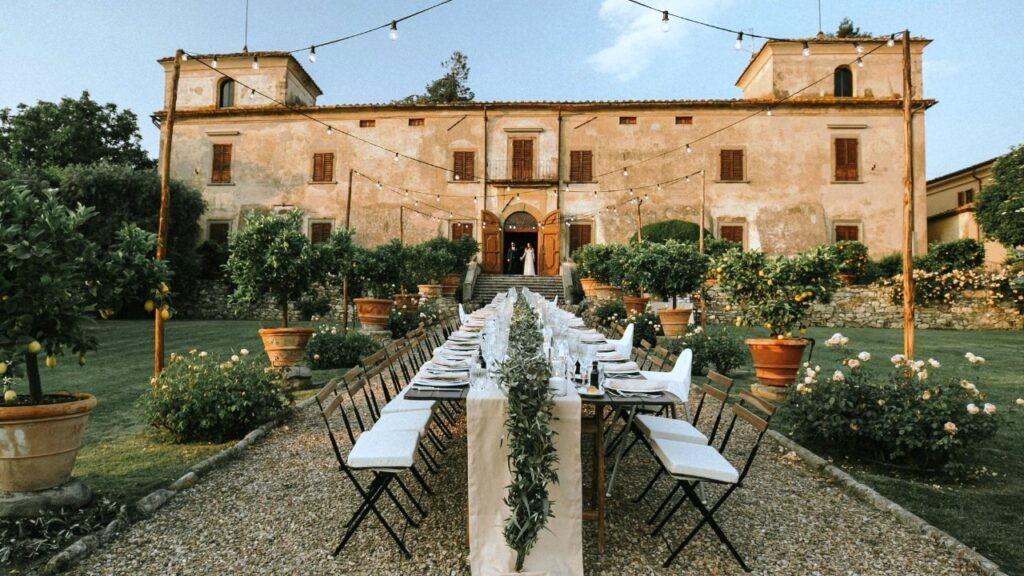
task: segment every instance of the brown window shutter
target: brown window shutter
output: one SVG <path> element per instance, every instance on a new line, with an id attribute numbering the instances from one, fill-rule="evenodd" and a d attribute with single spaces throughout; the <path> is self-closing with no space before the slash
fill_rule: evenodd
<path id="1" fill-rule="evenodd" d="M 471 151 L 458 151 L 453 153 L 453 174 L 458 180 L 471 181 L 475 178 L 474 168 L 475 160 L 475 152 Z"/>
<path id="2" fill-rule="evenodd" d="M 211 178 L 211 182 L 222 183 L 231 183 L 231 144 L 215 144 L 213 150 L 213 162 Z"/>
<path id="3" fill-rule="evenodd" d="M 835 141 L 835 172 L 834 176 L 836 181 L 856 181 L 859 179 L 858 170 L 858 140 L 851 138 L 837 138 Z"/>
<path id="4" fill-rule="evenodd" d="M 739 225 L 722 225 L 720 228 L 720 237 L 723 239 L 742 244 L 743 242 L 743 226 Z"/>
<path id="5" fill-rule="evenodd" d="M 529 139 L 515 139 L 513 142 L 513 170 L 512 179 L 519 181 L 533 180 L 533 140 Z"/>
<path id="6" fill-rule="evenodd" d="M 333 182 L 334 178 L 333 171 L 334 157 L 334 153 L 324 153 L 323 155 L 324 159 L 323 164 L 324 164 L 323 173 L 325 182 Z"/>
<path id="7" fill-rule="evenodd" d="M 859 227 L 854 225 L 837 225 L 835 228 L 835 237 L 836 241 L 859 241 Z"/>
<path id="8" fill-rule="evenodd" d="M 722 150 L 720 155 L 721 157 L 721 167 L 720 180 L 725 181 L 740 181 L 744 180 L 743 167 L 743 150 Z"/>
<path id="9" fill-rule="evenodd" d="M 425 119 L 423 118 L 410 118 L 408 121 L 408 125 L 411 126 L 424 126 L 425 124 Z"/>
<path id="10" fill-rule="evenodd" d="M 590 243 L 591 235 L 591 224 L 572 224 L 570 227 L 570 256 L 579 248 Z"/>
<path id="11" fill-rule="evenodd" d="M 319 153 L 315 153 L 313 159 L 313 173 L 312 180 L 315 182 L 324 182 L 324 155 Z"/>
<path id="12" fill-rule="evenodd" d="M 310 235 L 311 243 L 315 244 L 329 240 L 333 225 L 330 223 L 312 223 L 310 227 Z"/>
<path id="13" fill-rule="evenodd" d="M 593 180 L 592 159 L 592 151 L 587 150 L 585 151 L 570 151 L 570 181 L 579 182 L 589 182 Z"/>
<path id="14" fill-rule="evenodd" d="M 570 151 L 570 181 L 581 181 L 580 177 L 582 164 L 581 165 L 582 151 Z"/>

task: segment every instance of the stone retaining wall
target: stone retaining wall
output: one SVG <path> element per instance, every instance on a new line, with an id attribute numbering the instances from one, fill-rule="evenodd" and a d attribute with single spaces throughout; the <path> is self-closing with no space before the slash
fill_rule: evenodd
<path id="1" fill-rule="evenodd" d="M 809 326 L 843 327 L 902 328 L 902 305 L 892 303 L 892 287 L 869 285 L 843 287 L 834 295 L 830 304 L 814 304 L 808 322 Z M 1024 318 L 1011 303 L 1003 301 L 990 302 L 990 295 L 985 292 L 965 293 L 962 299 L 951 305 L 941 304 L 918 305 L 915 310 L 915 325 L 923 329 L 992 330 L 1024 330 Z M 737 314 L 736 310 L 725 311 L 725 303 L 714 287 L 709 290 L 707 310 L 709 320 L 721 323 L 733 322 Z"/>

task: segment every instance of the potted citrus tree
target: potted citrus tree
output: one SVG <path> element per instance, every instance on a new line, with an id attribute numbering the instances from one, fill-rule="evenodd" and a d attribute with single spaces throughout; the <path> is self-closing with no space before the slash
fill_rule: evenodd
<path id="1" fill-rule="evenodd" d="M 417 282 L 420 295 L 425 298 L 436 298 L 443 295 L 442 281 L 449 272 L 455 261 L 455 256 L 450 250 L 450 243 L 444 237 L 438 237 L 410 248 L 408 260 L 417 276 Z"/>
<path id="2" fill-rule="evenodd" d="M 839 279 L 846 285 L 851 285 L 863 276 L 868 259 L 868 252 L 867 248 L 863 243 L 856 241 L 839 241 L 832 245 L 832 250 L 836 259 L 839 269 Z"/>
<path id="3" fill-rule="evenodd" d="M 361 287 L 362 297 L 354 299 L 360 324 L 366 328 L 373 330 L 385 330 L 391 310 L 394 304 L 393 296 L 403 282 L 407 269 L 405 264 L 408 260 L 409 250 L 396 239 L 371 249 L 355 246 L 353 261 L 353 271 Z"/>
<path id="4" fill-rule="evenodd" d="M 90 208 L 69 209 L 61 204 L 53 191 L 44 191 L 21 184 L 0 186 L 0 373 L 8 384 L 0 410 L 0 492 L 35 492 L 59 486 L 69 481 L 88 416 L 96 406 L 96 398 L 88 393 L 44 393 L 40 364 L 52 369 L 64 354 L 74 354 L 83 365 L 86 353 L 96 348 L 98 342 L 87 328 L 91 316 L 111 317 L 123 302 L 151 298 L 146 305 L 169 318 L 166 302 L 167 262 L 153 260 L 156 237 L 133 226 L 123 228 L 108 251 L 104 251 L 81 233 L 85 224 L 97 214 Z M 27 394 L 19 394 L 18 383 L 27 381 Z"/>
<path id="5" fill-rule="evenodd" d="M 460 238 L 449 242 L 449 249 L 453 257 L 449 270 L 442 283 L 443 289 L 443 295 L 447 297 L 453 297 L 462 281 L 467 265 L 470 261 L 479 251 L 479 245 L 477 241 L 470 236 L 461 236 Z"/>
<path id="6" fill-rule="evenodd" d="M 280 313 L 280 327 L 260 329 L 259 333 L 272 366 L 277 367 L 293 366 L 302 362 L 307 344 L 313 332 L 310 328 L 288 326 L 290 302 L 296 301 L 323 277 L 321 254 L 302 232 L 303 213 L 296 209 L 283 214 L 251 213 L 246 217 L 243 229 L 231 236 L 229 244 L 230 254 L 225 268 L 236 288 L 230 298 L 234 304 L 247 307 L 257 307 L 270 298 Z"/>
<path id="7" fill-rule="evenodd" d="M 730 251 L 719 259 L 719 288 L 730 303 L 737 306 L 741 314 L 736 321 L 737 325 L 762 326 L 769 331 L 769 338 L 750 338 L 745 341 L 751 352 L 756 374 L 760 384 L 752 385 L 752 391 L 768 399 L 781 400 L 787 386 L 795 380 L 807 340 L 801 338 L 805 327 L 805 319 L 814 302 L 828 302 L 838 286 L 836 262 L 828 247 L 819 247 L 794 257 L 768 256 L 759 251 Z"/>
<path id="8" fill-rule="evenodd" d="M 622 273 L 622 266 L 626 260 L 627 248 L 620 244 L 604 244 L 595 249 L 594 260 L 590 265 L 590 275 L 599 283 L 595 288 L 595 296 L 600 299 L 622 299 L 621 283 L 623 278 Z"/>
<path id="9" fill-rule="evenodd" d="M 596 295 L 596 288 L 599 283 L 593 276 L 592 266 L 601 250 L 602 245 L 594 244 L 588 244 L 579 248 L 572 254 L 572 258 L 576 265 L 576 269 L 580 279 L 581 287 L 586 298 L 594 298 Z"/>
<path id="10" fill-rule="evenodd" d="M 642 263 L 654 248 L 649 246 L 650 242 L 635 241 L 624 246 L 625 250 L 622 255 L 624 259 L 621 263 L 621 284 L 623 292 L 623 303 L 629 316 L 643 314 L 646 309 L 649 299 L 645 294 L 651 279 L 647 269 L 643 267 Z"/>
<path id="11" fill-rule="evenodd" d="M 670 239 L 662 243 L 641 242 L 637 244 L 626 270 L 628 276 L 640 279 L 647 290 L 660 298 L 671 301 L 671 308 L 664 308 L 658 311 L 661 326 L 666 336 L 680 336 L 685 335 L 692 308 L 678 308 L 678 297 L 695 292 L 701 287 L 708 267 L 708 257 L 699 253 L 696 247 L 691 243 L 685 243 Z"/>

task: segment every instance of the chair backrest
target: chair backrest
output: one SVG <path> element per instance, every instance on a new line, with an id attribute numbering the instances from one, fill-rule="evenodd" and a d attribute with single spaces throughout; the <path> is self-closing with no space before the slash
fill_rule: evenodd
<path id="1" fill-rule="evenodd" d="M 672 369 L 667 380 L 668 391 L 673 394 L 684 402 L 688 402 L 692 370 L 692 349 L 685 349 L 678 357 L 675 361 Z"/>
<path id="2" fill-rule="evenodd" d="M 749 471 L 757 454 L 761 442 L 768 429 L 770 421 L 776 410 L 775 406 L 744 391 L 740 393 L 740 400 L 732 405 L 732 418 L 718 451 L 724 454 L 726 447 L 734 429 L 737 419 L 751 426 L 756 432 L 756 439 L 748 455 L 737 480 L 737 484 L 741 483 Z"/>
<path id="3" fill-rule="evenodd" d="M 460 323 L 465 323 L 468 318 L 467 314 L 462 303 L 458 303 L 458 312 Z"/>
<path id="4" fill-rule="evenodd" d="M 718 401 L 718 408 L 715 414 L 715 418 L 708 434 L 708 439 L 709 446 L 713 444 L 718 431 L 724 409 L 727 404 L 730 391 L 735 381 L 731 379 L 713 371 L 708 371 L 707 380 L 700 388 L 701 396 L 693 417 L 693 424 L 697 424 L 709 396 Z"/>
<path id="5" fill-rule="evenodd" d="M 381 349 L 371 354 L 363 357 L 361 357 L 359 361 L 364 370 L 368 370 L 384 361 L 387 355 L 385 349 Z"/>

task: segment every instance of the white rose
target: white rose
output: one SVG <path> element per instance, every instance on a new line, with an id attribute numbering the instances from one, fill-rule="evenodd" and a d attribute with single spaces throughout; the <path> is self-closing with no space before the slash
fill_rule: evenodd
<path id="1" fill-rule="evenodd" d="M 985 358 L 984 358 L 980 356 L 974 356 L 970 361 L 971 364 L 975 364 L 979 365 L 985 363 Z"/>
<path id="2" fill-rule="evenodd" d="M 977 415 L 980 411 L 980 409 L 973 403 L 969 403 L 966 407 L 967 412 L 972 415 Z"/>
<path id="3" fill-rule="evenodd" d="M 243 348 L 239 352 L 241 356 L 247 356 L 249 353 L 248 349 Z"/>
<path id="4" fill-rule="evenodd" d="M 804 378 L 804 383 L 809 385 L 814 383 L 814 379 L 811 377 L 809 376 Z"/>
<path id="5" fill-rule="evenodd" d="M 931 367 L 936 368 L 940 368 L 941 364 L 936 360 L 932 358 L 928 358 L 928 363 Z"/>
<path id="6" fill-rule="evenodd" d="M 240 361 L 240 357 L 237 355 L 232 355 L 231 357 L 231 361 L 234 363 L 238 363 Z"/>
<path id="7" fill-rule="evenodd" d="M 845 376 L 841 370 L 836 370 L 833 375 L 832 379 L 840 382 L 845 381 Z"/>
<path id="8" fill-rule="evenodd" d="M 919 372 L 917 372 L 917 378 L 920 380 L 925 380 L 927 379 L 929 375 L 927 370 L 922 370 Z"/>
<path id="9" fill-rule="evenodd" d="M 993 404 L 989 403 L 985 403 L 984 406 L 984 412 L 989 415 L 993 414 L 996 410 L 996 406 Z"/>
<path id="10" fill-rule="evenodd" d="M 970 362 L 972 362 L 975 357 L 975 356 L 973 353 L 969 352 L 966 353 L 965 354 L 965 358 Z"/>
<path id="11" fill-rule="evenodd" d="M 925 390 L 921 397 L 921 399 L 926 401 L 930 399 L 932 394 L 930 390 Z"/>
<path id="12" fill-rule="evenodd" d="M 848 345 L 849 339 L 849 338 L 844 336 L 844 337 L 841 338 L 840 341 L 841 346 L 845 346 Z"/>
<path id="13" fill-rule="evenodd" d="M 957 426 L 952 422 L 946 422 L 944 425 L 944 431 L 950 434 L 955 434 L 957 430 Z"/>
<path id="14" fill-rule="evenodd" d="M 860 365 L 860 361 L 854 358 L 852 358 L 847 361 L 847 365 L 852 369 L 858 368 Z"/>
<path id="15" fill-rule="evenodd" d="M 200 358 L 204 358 L 208 355 L 206 351 L 202 351 L 198 354 Z"/>
<path id="16" fill-rule="evenodd" d="M 858 354 L 858 357 L 861 361 L 866 362 L 870 360 L 871 359 L 871 355 L 870 353 L 866 351 L 862 351 L 862 352 Z"/>
<path id="17" fill-rule="evenodd" d="M 900 354 L 897 354 L 893 356 L 892 355 L 891 360 L 892 364 L 897 365 L 897 366 L 903 364 L 906 359 L 904 355 Z"/>
<path id="18" fill-rule="evenodd" d="M 1015 404 L 1020 407 L 1024 407 L 1024 398 L 1018 398 L 1017 400 L 1016 398 Z"/>

